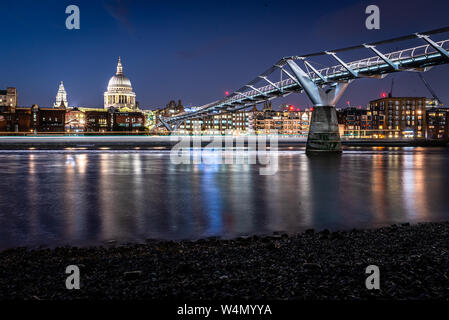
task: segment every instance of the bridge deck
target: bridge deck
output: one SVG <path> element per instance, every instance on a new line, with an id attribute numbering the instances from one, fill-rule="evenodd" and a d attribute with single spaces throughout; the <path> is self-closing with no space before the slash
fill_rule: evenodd
<path id="1" fill-rule="evenodd" d="M 191 118 L 199 118 L 205 115 L 241 110 L 262 102 L 278 97 L 285 96 L 293 92 L 302 92 L 303 88 L 294 76 L 285 69 L 287 60 L 290 59 L 304 62 L 308 75 L 313 82 L 320 86 L 324 86 L 364 77 L 382 77 L 390 73 L 411 70 L 425 71 L 430 67 L 449 62 L 449 57 L 447 53 L 449 49 L 449 39 L 436 42 L 428 40 L 428 36 L 414 35 L 415 39 L 425 38 L 427 44 L 383 54 L 377 51 L 375 56 L 370 57 L 346 63 L 340 61 L 340 64 L 318 70 L 314 69 L 307 61 L 308 57 L 319 55 L 329 55 L 334 56 L 336 52 L 343 51 L 347 49 L 334 50 L 334 52 L 324 52 L 303 56 L 295 56 L 282 59 L 255 79 L 229 96 L 221 100 L 204 105 L 194 112 L 185 112 L 163 120 L 167 123 L 174 123 Z M 280 75 L 287 78 L 276 81 L 268 79 L 276 70 L 280 70 Z M 376 50 L 369 47 L 376 47 L 372 44 L 348 48 L 348 50 L 364 47 L 367 49 Z M 434 34 L 438 32 L 448 32 L 449 28 L 425 33 Z M 397 42 L 414 36 L 396 38 Z M 268 84 L 256 87 L 254 86 L 261 81 Z M 394 42 L 395 38 L 387 41 Z"/>

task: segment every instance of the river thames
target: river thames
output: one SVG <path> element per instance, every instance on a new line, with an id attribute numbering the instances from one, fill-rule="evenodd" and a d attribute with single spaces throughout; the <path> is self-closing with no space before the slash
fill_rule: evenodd
<path id="1" fill-rule="evenodd" d="M 36 151 L 0 151 L 0 248 L 31 246 L 97 245 L 112 240 L 120 242 L 141 242 L 147 239 L 195 239 L 213 236 L 229 238 L 243 235 L 264 234 L 280 231 L 290 233 L 300 232 L 310 228 L 316 229 L 345 230 L 356 228 L 369 228 L 405 222 L 411 223 L 449 220 L 449 148 L 396 147 L 346 148 L 342 156 L 307 157 L 302 149 L 280 151 L 278 160 L 279 168 L 275 175 L 260 175 L 259 164 L 172 164 L 169 150 Z"/>

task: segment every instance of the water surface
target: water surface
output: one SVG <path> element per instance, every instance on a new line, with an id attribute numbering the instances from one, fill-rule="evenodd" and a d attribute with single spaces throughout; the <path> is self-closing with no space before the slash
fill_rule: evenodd
<path id="1" fill-rule="evenodd" d="M 375 227 L 394 223 L 449 220 L 449 150 L 445 148 L 348 148 L 341 157 L 306 157 L 303 149 L 282 151 L 279 157 L 279 171 L 274 175 L 263 176 L 259 174 L 260 165 L 172 164 L 167 150 L 140 151 L 0 151 L 0 248 L 22 246 L 91 245 L 114 239 L 120 241 L 142 241 L 148 238 L 167 239 L 193 239 L 210 236 L 231 237 L 242 235 L 269 233 L 273 231 L 299 232 L 309 228 L 350 229 L 354 227 Z"/>

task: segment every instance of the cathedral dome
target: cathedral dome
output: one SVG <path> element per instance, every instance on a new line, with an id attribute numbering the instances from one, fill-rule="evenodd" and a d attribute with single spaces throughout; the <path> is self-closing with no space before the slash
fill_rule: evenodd
<path id="1" fill-rule="evenodd" d="M 132 89 L 131 83 L 130 81 L 125 75 L 121 74 L 117 74 L 110 78 L 107 89 L 108 91 L 112 91 L 115 89 L 120 89 L 129 88 L 130 92 Z"/>
<path id="2" fill-rule="evenodd" d="M 121 59 L 119 58 L 116 75 L 110 78 L 107 89 L 108 92 L 121 91 L 132 91 L 132 88 L 130 80 L 123 74 L 123 69 L 121 61 Z"/>
<path id="3" fill-rule="evenodd" d="M 119 57 L 116 74 L 112 77 L 110 79 L 108 83 L 107 90 L 104 94 L 104 107 L 107 108 L 111 107 L 120 108 L 129 108 L 133 110 L 137 109 L 136 99 L 136 95 L 132 90 L 131 82 L 123 73 L 123 69 L 120 57 Z"/>

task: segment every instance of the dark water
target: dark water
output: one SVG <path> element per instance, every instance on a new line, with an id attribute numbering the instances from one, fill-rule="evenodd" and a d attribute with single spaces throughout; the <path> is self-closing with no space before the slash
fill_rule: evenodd
<path id="1" fill-rule="evenodd" d="M 303 150 L 280 152 L 278 173 L 270 176 L 259 175 L 259 165 L 171 164 L 168 151 L 109 151 L 76 153 L 72 152 L 0 152 L 0 248 L 28 245 L 90 245 L 113 239 L 120 241 L 141 241 L 148 238 L 184 239 L 214 236 L 232 237 L 238 235 L 268 233 L 274 231 L 298 232 L 308 228 L 348 229 L 355 227 L 372 227 L 394 223 L 449 220 L 449 150 L 441 148 L 386 148 L 356 149 L 348 149 L 341 157 L 307 158 Z"/>

